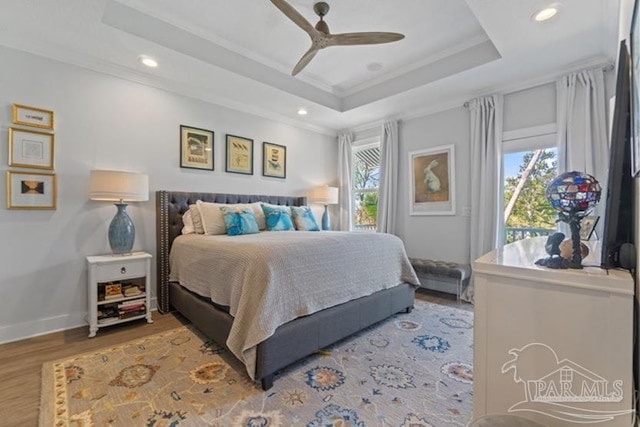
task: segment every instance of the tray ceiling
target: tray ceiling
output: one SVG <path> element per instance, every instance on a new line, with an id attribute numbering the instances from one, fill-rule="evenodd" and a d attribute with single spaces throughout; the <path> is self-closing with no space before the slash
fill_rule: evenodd
<path id="1" fill-rule="evenodd" d="M 545 3 L 538 0 L 361 0 L 329 1 L 331 9 L 325 19 L 333 33 L 364 31 L 402 32 L 407 37 L 400 41 L 383 45 L 331 47 L 322 50 L 298 76 L 292 77 L 290 71 L 310 45 L 309 36 L 289 20 L 269 0 L 59 0 L 55 2 L 33 1 L 3 1 L 3 12 L 0 16 L 0 44 L 256 114 L 329 133 L 388 117 L 409 117 L 460 104 L 471 97 L 586 66 L 614 61 L 617 53 L 618 0 L 563 0 L 558 18 L 538 24 L 529 19 Z M 291 4 L 314 25 L 318 18 L 313 11 L 314 0 L 289 0 Z M 136 59 L 143 53 L 155 57 L 161 65 L 155 69 L 146 69 Z M 300 119 L 295 112 L 302 106 L 311 114 Z"/>

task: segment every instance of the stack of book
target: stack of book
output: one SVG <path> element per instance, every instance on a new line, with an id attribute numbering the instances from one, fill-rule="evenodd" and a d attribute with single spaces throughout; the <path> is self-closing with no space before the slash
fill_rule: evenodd
<path id="1" fill-rule="evenodd" d="M 114 303 L 113 304 L 105 305 L 101 307 L 97 314 L 98 316 L 98 324 L 102 324 L 111 322 L 119 319 L 119 313 L 117 308 Z"/>
<path id="2" fill-rule="evenodd" d="M 142 294 L 142 293 L 141 289 L 137 286 L 133 285 L 124 285 L 122 291 L 125 297 L 129 297 L 138 295 Z"/>
<path id="3" fill-rule="evenodd" d="M 105 295 L 104 299 L 107 300 L 122 298 L 123 294 L 122 293 L 122 288 L 120 283 L 112 283 L 110 284 L 106 284 L 105 287 Z"/>
<path id="4" fill-rule="evenodd" d="M 146 313 L 146 308 L 144 300 L 139 299 L 137 300 L 126 301 L 118 304 L 118 314 L 120 319 L 123 319 L 136 316 L 141 315 Z"/>

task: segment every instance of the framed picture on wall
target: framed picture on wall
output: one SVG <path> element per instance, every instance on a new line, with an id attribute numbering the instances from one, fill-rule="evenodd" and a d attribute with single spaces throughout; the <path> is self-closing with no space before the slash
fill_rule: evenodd
<path id="1" fill-rule="evenodd" d="M 455 215 L 455 154 L 454 145 L 445 145 L 427 149 L 412 151 L 408 153 L 409 171 L 409 181 L 411 186 L 410 199 L 410 215 Z"/>
<path id="2" fill-rule="evenodd" d="M 13 104 L 13 123 L 15 124 L 34 127 L 51 130 L 54 130 L 54 112 L 49 110 L 17 104 Z"/>
<path id="3" fill-rule="evenodd" d="M 286 147 L 284 146 L 267 142 L 263 142 L 263 176 L 281 178 L 286 178 Z"/>
<path id="4" fill-rule="evenodd" d="M 9 128 L 9 157 L 8 162 L 9 166 L 54 170 L 54 152 L 55 138 L 54 134 L 15 128 Z"/>
<path id="5" fill-rule="evenodd" d="M 226 136 L 226 172 L 253 175 L 253 140 L 250 139 L 228 134 Z"/>
<path id="6" fill-rule="evenodd" d="M 214 131 L 181 125 L 180 128 L 180 167 L 185 168 L 210 170 L 214 171 Z"/>
<path id="7" fill-rule="evenodd" d="M 57 187 L 56 175 L 44 173 L 31 173 L 8 171 L 6 172 L 7 188 L 7 209 L 56 210 Z"/>

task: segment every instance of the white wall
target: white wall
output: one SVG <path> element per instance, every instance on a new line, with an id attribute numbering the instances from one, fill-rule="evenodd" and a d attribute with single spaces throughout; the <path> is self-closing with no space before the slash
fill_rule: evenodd
<path id="1" fill-rule="evenodd" d="M 470 236 L 470 218 L 468 214 L 471 196 L 469 192 L 470 182 L 469 111 L 462 106 L 457 108 L 431 115 L 401 122 L 399 130 L 399 157 L 400 165 L 398 209 L 398 225 L 399 235 L 404 241 L 407 253 L 411 257 L 434 259 L 465 263 L 470 263 L 469 254 Z M 410 193 L 408 152 L 448 144 L 455 144 L 455 168 L 456 214 L 452 216 L 409 216 Z M 503 128 L 504 132 L 515 131 L 556 123 L 556 95 L 555 84 L 553 82 L 504 95 L 504 107 Z M 615 72 L 606 72 L 605 77 L 605 93 L 607 97 L 613 95 L 615 84 Z"/>
<path id="2" fill-rule="evenodd" d="M 469 191 L 470 185 L 469 111 L 462 106 L 457 108 L 424 117 L 418 118 L 401 123 L 399 134 L 400 144 L 400 163 L 398 224 L 399 234 L 404 241 L 407 252 L 410 257 L 426 258 L 464 263 L 470 263 L 470 219 L 469 215 L 471 195 Z M 408 152 L 452 143 L 455 147 L 455 182 L 456 214 L 452 216 L 409 216 L 410 189 L 409 176 Z M 552 123 L 555 123 L 555 85 L 551 83 L 504 95 L 503 131 L 510 131 Z"/>
<path id="3" fill-rule="evenodd" d="M 468 188 L 470 162 L 469 155 L 469 113 L 467 109 L 462 107 L 424 117 L 402 122 L 399 129 L 399 179 L 398 234 L 404 241 L 407 253 L 411 257 L 467 263 L 469 256 L 469 234 L 470 224 L 469 217 L 463 216 L 464 208 L 470 206 L 470 195 Z M 443 216 L 409 216 L 409 205 L 411 194 L 411 186 L 409 178 L 409 165 L 408 152 L 450 144 L 455 145 L 455 190 L 456 214 Z"/>
<path id="4" fill-rule="evenodd" d="M 556 123 L 556 96 L 555 83 L 549 83 L 544 85 L 534 87 L 515 92 L 510 93 L 504 96 L 504 105 L 503 132 L 513 131 L 554 123 Z"/>
<path id="5" fill-rule="evenodd" d="M 155 255 L 155 191 L 160 189 L 192 191 L 282 195 L 302 195 L 313 186 L 337 181 L 337 143 L 335 138 L 315 133 L 105 75 L 24 53 L 0 47 L 0 132 L 2 144 L 0 163 L 3 170 L 19 170 L 7 167 L 7 136 L 11 121 L 11 105 L 17 103 L 54 110 L 56 119 L 55 173 L 58 179 L 57 211 L 8 210 L 0 207 L 0 234 L 5 241 L 0 251 L 0 342 L 86 324 L 87 301 L 85 256 L 110 252 L 106 236 L 108 224 L 115 213 L 114 205 L 87 200 L 89 170 L 96 168 L 109 168 L 144 172 L 150 176 L 150 201 L 130 205 L 128 211 L 136 226 L 135 250 L 146 250 Z M 179 124 L 214 130 L 215 134 L 215 172 L 179 168 Z M 254 176 L 224 173 L 224 142 L 225 132 L 254 139 Z M 286 180 L 261 177 L 263 140 L 287 146 L 287 176 Z M 0 198 L 6 199 L 3 185 Z"/>
<path id="6" fill-rule="evenodd" d="M 632 18 L 634 5 L 634 0 L 621 0 L 619 7 L 619 26 L 618 39 L 621 40 L 627 39 L 628 41 L 631 31 Z"/>

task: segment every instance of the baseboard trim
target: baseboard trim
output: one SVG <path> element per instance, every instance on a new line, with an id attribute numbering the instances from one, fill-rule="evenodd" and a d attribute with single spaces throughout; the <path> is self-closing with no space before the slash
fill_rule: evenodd
<path id="1" fill-rule="evenodd" d="M 0 344 L 9 343 L 48 334 L 76 328 L 88 324 L 84 318 L 83 313 L 73 313 L 75 314 L 64 315 L 40 319 L 28 322 L 25 322 L 0 328 Z"/>
<path id="2" fill-rule="evenodd" d="M 87 312 L 81 312 L 34 320 L 13 325 L 4 326 L 0 327 L 0 344 L 5 344 L 57 332 L 88 326 L 86 318 Z M 156 298 L 151 298 L 151 311 L 157 311 L 157 302 Z"/>

